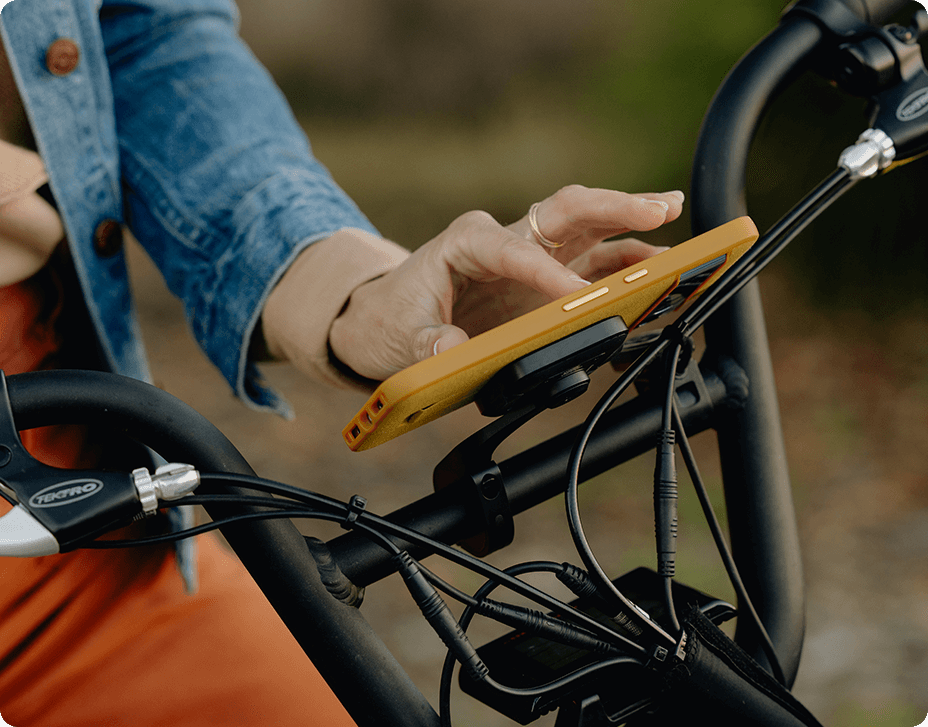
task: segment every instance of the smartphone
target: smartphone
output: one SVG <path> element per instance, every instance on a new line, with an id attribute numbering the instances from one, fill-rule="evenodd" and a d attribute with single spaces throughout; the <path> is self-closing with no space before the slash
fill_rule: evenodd
<path id="1" fill-rule="evenodd" d="M 383 382 L 342 432 L 349 449 L 360 451 L 388 441 L 474 401 L 483 386 L 501 369 L 524 356 L 608 318 L 619 316 L 629 330 L 674 311 L 707 288 L 758 239 L 757 229 L 750 217 L 741 217 L 691 239 L 642 262 L 624 269 L 587 287 L 480 334 L 459 345 L 398 372 Z"/>

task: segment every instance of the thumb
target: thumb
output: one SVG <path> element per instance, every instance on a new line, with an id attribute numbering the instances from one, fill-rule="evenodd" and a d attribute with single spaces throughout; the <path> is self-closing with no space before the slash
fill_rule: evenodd
<path id="1" fill-rule="evenodd" d="M 431 336 L 425 354 L 422 358 L 426 358 L 430 355 L 435 355 L 467 341 L 469 337 L 461 328 L 448 324 L 444 324 L 434 327 L 430 330 Z"/>

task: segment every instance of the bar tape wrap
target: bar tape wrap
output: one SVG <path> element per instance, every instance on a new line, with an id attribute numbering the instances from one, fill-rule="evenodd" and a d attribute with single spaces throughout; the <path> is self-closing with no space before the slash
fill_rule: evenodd
<path id="1" fill-rule="evenodd" d="M 786 689 L 696 608 L 691 608 L 682 629 L 688 635 L 685 660 L 676 663 L 666 676 L 666 688 L 656 702 L 660 707 L 648 716 L 629 722 L 629 727 L 647 727 L 672 724 L 692 724 L 693 717 L 700 714 L 714 724 L 756 725 L 760 727 L 822 727 L 821 723 Z"/>

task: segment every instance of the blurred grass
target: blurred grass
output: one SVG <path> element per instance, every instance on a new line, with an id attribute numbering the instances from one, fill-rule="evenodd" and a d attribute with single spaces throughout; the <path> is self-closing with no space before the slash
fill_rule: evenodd
<path id="1" fill-rule="evenodd" d="M 868 727 L 911 727 L 920 725 L 926 720 L 917 709 L 907 704 L 892 701 L 888 703 L 869 706 L 853 703 L 840 708 L 834 718 L 833 727 L 859 727 L 864 724 Z"/>

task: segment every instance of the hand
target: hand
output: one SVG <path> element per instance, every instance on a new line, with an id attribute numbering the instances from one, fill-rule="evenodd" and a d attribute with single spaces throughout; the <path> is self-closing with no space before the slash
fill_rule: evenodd
<path id="1" fill-rule="evenodd" d="M 52 206 L 34 191 L 0 205 L 0 287 L 4 287 L 29 278 L 44 266 L 57 245 L 64 237 L 65 233 L 59 216 Z"/>
<path id="2" fill-rule="evenodd" d="M 504 228 L 485 212 L 467 212 L 392 271 L 355 289 L 345 310 L 335 319 L 329 333 L 329 345 L 339 360 L 362 377 L 379 380 L 551 300 L 575 292 L 595 280 L 654 255 L 661 249 L 633 239 L 608 242 L 603 240 L 628 232 L 651 230 L 677 218 L 682 212 L 683 194 L 679 192 L 633 195 L 615 191 L 569 186 L 538 204 L 536 218 L 539 231 L 549 240 L 566 243 L 554 250 L 540 244 L 530 226 L 528 216 Z"/>

